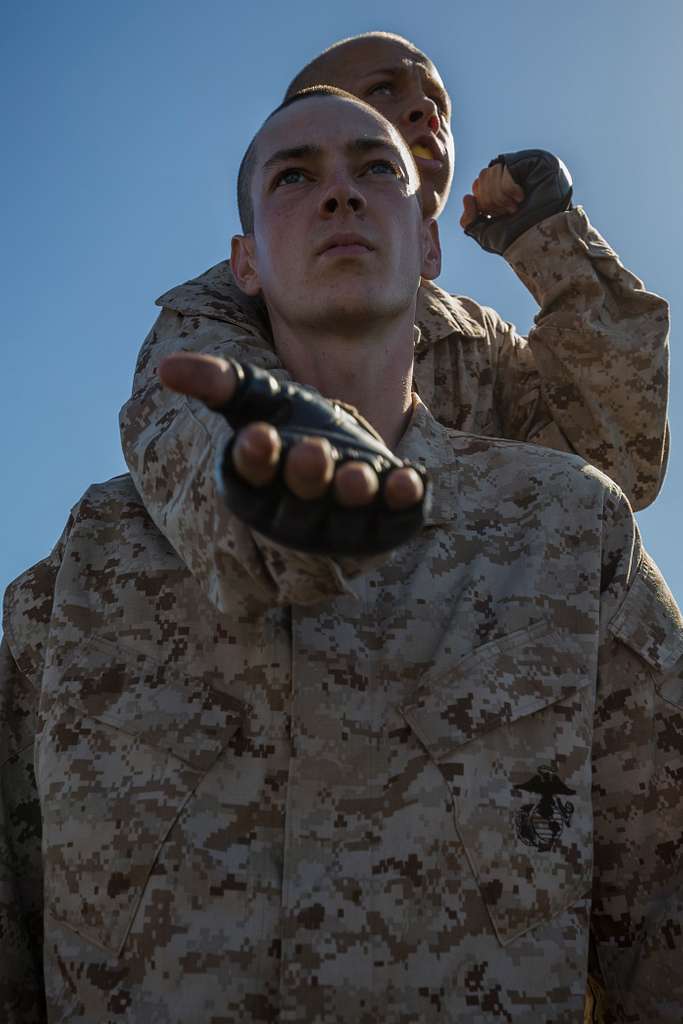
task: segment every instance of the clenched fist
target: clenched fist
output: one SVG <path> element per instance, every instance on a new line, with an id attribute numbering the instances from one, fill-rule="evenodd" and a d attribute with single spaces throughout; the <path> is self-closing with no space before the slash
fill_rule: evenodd
<path id="1" fill-rule="evenodd" d="M 498 163 L 481 170 L 472 185 L 472 193 L 463 196 L 463 212 L 459 223 L 465 229 L 481 215 L 498 216 L 515 213 L 525 197 L 524 190 L 516 183 L 507 167 L 502 163 Z"/>
<path id="2" fill-rule="evenodd" d="M 564 163 L 551 153 L 541 150 L 525 150 L 498 156 L 479 174 L 472 187 L 472 193 L 463 197 L 463 213 L 459 222 L 467 234 L 473 238 L 487 251 L 502 254 L 519 236 L 544 219 L 571 208 L 572 179 Z"/>

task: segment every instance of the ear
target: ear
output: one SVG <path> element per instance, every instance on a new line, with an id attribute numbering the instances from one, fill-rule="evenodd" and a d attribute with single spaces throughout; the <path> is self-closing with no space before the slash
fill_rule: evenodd
<path id="1" fill-rule="evenodd" d="M 255 241 L 253 235 L 234 235 L 231 241 L 231 255 L 230 262 L 234 278 L 239 288 L 246 294 L 250 296 L 255 296 L 259 294 L 261 289 L 260 280 L 258 273 L 255 255 Z"/>
<path id="2" fill-rule="evenodd" d="M 422 240 L 423 258 L 421 276 L 427 280 L 434 280 L 441 273 L 441 250 L 439 233 L 437 221 L 432 218 L 424 219 Z"/>

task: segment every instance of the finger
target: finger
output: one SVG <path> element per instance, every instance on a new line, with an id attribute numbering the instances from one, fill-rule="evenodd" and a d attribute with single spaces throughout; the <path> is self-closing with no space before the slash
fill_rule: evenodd
<path id="1" fill-rule="evenodd" d="M 479 215 L 479 211 L 475 197 L 469 194 L 463 195 L 463 212 L 460 219 L 460 223 L 461 227 L 465 228 L 475 221 Z"/>
<path id="2" fill-rule="evenodd" d="M 502 165 L 498 164 L 482 171 L 479 178 L 479 186 L 477 194 L 477 200 L 480 212 L 491 215 L 499 215 L 509 212 L 514 212 L 514 208 L 510 209 L 512 200 L 506 195 L 501 186 L 503 171 Z"/>
<path id="3" fill-rule="evenodd" d="M 339 504 L 345 507 L 351 508 L 369 504 L 379 491 L 379 483 L 376 473 L 367 463 L 354 461 L 350 461 L 339 467 L 335 475 L 334 484 L 334 491 L 335 497 Z"/>
<path id="4" fill-rule="evenodd" d="M 269 424 L 256 421 L 238 432 L 234 445 L 232 457 L 236 472 L 254 487 L 262 486 L 272 481 L 275 475 L 281 451 L 281 441 L 277 430 Z"/>
<path id="5" fill-rule="evenodd" d="M 393 470 L 387 477 L 384 486 L 383 492 L 386 503 L 390 508 L 399 510 L 408 508 L 416 504 L 422 499 L 424 492 L 424 486 L 420 477 L 414 469 L 406 467 L 407 468 Z"/>
<path id="6" fill-rule="evenodd" d="M 491 189 L 495 186 L 496 176 L 496 165 L 482 169 L 479 173 L 472 187 L 472 191 L 476 198 L 481 211 L 491 205 Z"/>
<path id="7" fill-rule="evenodd" d="M 507 167 L 504 167 L 501 179 L 501 185 L 502 189 L 507 196 L 518 203 L 522 202 L 525 197 L 525 192 L 515 181 Z"/>
<path id="8" fill-rule="evenodd" d="M 160 364 L 158 372 L 161 382 L 170 389 L 203 401 L 211 408 L 217 408 L 229 401 L 233 396 L 237 383 L 235 371 L 229 362 L 223 358 L 197 353 L 178 352 L 165 357 Z"/>
<path id="9" fill-rule="evenodd" d="M 330 443 L 324 438 L 315 437 L 304 439 L 292 447 L 287 456 L 284 471 L 285 484 L 299 499 L 310 500 L 321 497 L 329 486 L 334 475 L 334 460 Z"/>

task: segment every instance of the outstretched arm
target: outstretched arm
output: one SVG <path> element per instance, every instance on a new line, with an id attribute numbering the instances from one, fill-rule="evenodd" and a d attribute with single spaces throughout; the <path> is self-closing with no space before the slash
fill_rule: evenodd
<path id="1" fill-rule="evenodd" d="M 165 359 L 160 368 L 161 381 L 168 387 L 204 401 L 208 408 L 223 416 L 236 433 L 227 446 L 220 468 L 224 498 L 234 515 L 275 542 L 303 551 L 332 555 L 371 556 L 391 549 L 414 534 L 420 527 L 425 494 L 423 480 L 414 468 L 404 466 L 387 448 L 371 426 L 350 409 L 324 399 L 314 391 L 292 383 L 280 384 L 269 374 L 255 367 L 199 354 L 180 353 Z"/>
<path id="2" fill-rule="evenodd" d="M 235 563 L 262 589 L 266 599 L 278 604 L 309 603 L 354 592 L 349 579 L 377 564 L 376 557 L 366 553 L 357 557 L 333 558 L 324 553 L 310 554 L 284 547 L 264 529 L 255 530 L 228 510 L 216 476 L 216 463 L 234 434 L 224 416 L 217 415 L 211 406 L 220 404 L 222 396 L 206 390 L 207 369 L 230 383 L 229 364 L 221 357 L 195 351 L 177 354 L 168 361 L 171 368 L 164 381 L 179 394 L 172 393 L 160 380 L 136 393 L 121 412 L 122 434 L 133 479 L 157 527 L 163 532 L 219 611 L 228 606 L 234 586 Z M 323 478 L 330 472 L 325 459 L 320 460 L 320 451 L 308 452 L 304 445 L 300 475 L 297 469 L 298 452 L 288 452 L 283 468 L 292 483 L 294 470 L 302 494 L 306 492 L 311 458 L 318 459 Z M 244 458 L 252 447 L 275 471 L 277 440 L 267 432 L 245 437 L 237 447 L 237 459 Z M 340 478 L 333 491 L 352 505 L 354 490 L 364 481 L 366 469 L 339 465 Z M 202 325 L 203 341 L 207 341 L 206 328 Z M 332 480 L 323 480 L 326 491 Z M 254 472 L 261 472 L 264 467 L 253 467 Z M 125 444 L 130 431 L 131 443 Z M 273 449 L 267 448 L 271 437 Z"/>

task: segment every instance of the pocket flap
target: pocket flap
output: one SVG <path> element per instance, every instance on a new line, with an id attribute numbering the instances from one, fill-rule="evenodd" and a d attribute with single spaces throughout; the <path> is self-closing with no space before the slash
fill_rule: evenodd
<path id="1" fill-rule="evenodd" d="M 589 668 L 590 654 L 579 642 L 560 635 L 547 621 L 541 621 L 479 648 L 445 671 L 437 666 L 424 676 L 412 702 L 401 710 L 403 715 L 437 762 L 454 749 L 482 735 L 561 700 L 590 681 Z"/>
<path id="2" fill-rule="evenodd" d="M 201 676 L 188 676 L 177 670 L 161 665 L 148 656 L 100 637 L 95 637 L 77 648 L 76 656 L 60 671 L 59 702 L 79 708 L 84 714 L 137 737 L 143 743 L 168 752 L 200 772 L 208 770 L 240 726 L 246 712 L 246 705 Z"/>
<path id="3" fill-rule="evenodd" d="M 424 680 L 415 701 L 402 712 L 441 771 L 451 795 L 456 826 L 497 937 L 503 946 L 582 900 L 590 890 L 592 863 L 591 741 L 595 691 L 597 644 L 567 636 L 542 621 L 483 647 L 450 668 Z"/>

